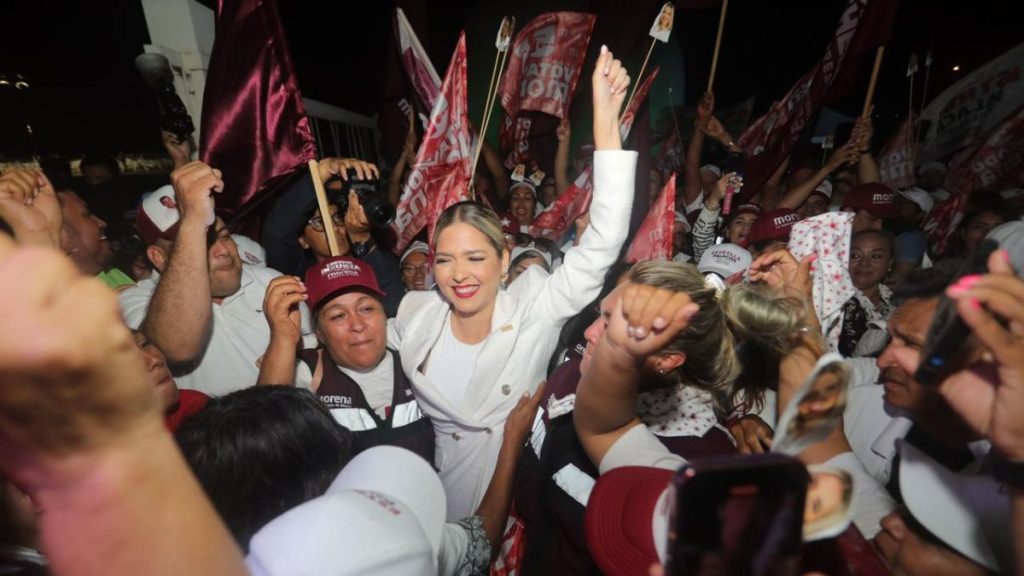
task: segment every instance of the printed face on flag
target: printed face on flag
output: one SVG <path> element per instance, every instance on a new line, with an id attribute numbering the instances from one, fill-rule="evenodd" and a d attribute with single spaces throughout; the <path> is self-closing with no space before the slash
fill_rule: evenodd
<path id="1" fill-rule="evenodd" d="M 513 181 L 520 182 L 524 181 L 525 173 L 525 164 L 518 164 L 514 169 L 511 178 Z"/>
<path id="2" fill-rule="evenodd" d="M 496 40 L 496 47 L 498 51 L 503 52 L 508 50 L 515 27 L 516 21 L 514 17 L 504 17 L 501 24 Z"/>
<path id="3" fill-rule="evenodd" d="M 659 41 L 668 43 L 669 38 L 672 30 L 674 19 L 674 5 L 670 2 L 666 2 L 663 6 L 658 16 L 655 20 L 650 30 L 649 35 Z"/>

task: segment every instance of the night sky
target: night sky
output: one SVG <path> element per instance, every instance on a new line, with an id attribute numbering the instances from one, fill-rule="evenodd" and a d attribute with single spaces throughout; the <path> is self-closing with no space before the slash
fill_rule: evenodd
<path id="1" fill-rule="evenodd" d="M 110 0 L 103 2 L 11 2 L 5 6 L 5 31 L 0 36 L 0 75 L 24 74 L 32 88 L 26 93 L 0 87 L 0 160 L 25 157 L 33 151 L 76 155 L 90 150 L 134 153 L 159 151 L 155 101 L 132 65 L 148 38 L 141 4 L 136 0 Z M 371 116 L 378 111 L 391 32 L 392 1 L 330 3 L 284 0 L 279 2 L 304 95 Z M 755 115 L 763 111 L 821 56 L 845 0 L 731 0 L 716 88 L 719 105 L 728 106 L 756 94 Z M 906 62 L 911 51 L 916 51 L 922 59 L 929 45 L 935 46 L 930 95 L 1023 40 L 1012 2 L 993 0 L 962 2 L 903 0 L 876 96 L 879 133 L 907 110 Z M 495 1 L 437 0 L 428 3 L 428 29 L 419 33 L 442 75 L 461 27 L 487 21 L 503 4 Z M 677 11 L 675 34 L 680 38 L 686 66 L 686 105 L 694 105 L 705 84 L 720 5 Z M 588 1 L 514 1 L 518 13 L 535 14 L 549 8 L 586 10 Z M 862 72 L 862 81 L 836 108 L 853 116 L 860 111 L 870 64 Z M 656 15 L 660 1 L 630 0 L 635 10 Z M 31 141 L 22 129 L 27 116 L 31 121 L 36 135 Z M 484 55 L 488 72 L 493 53 Z M 954 63 L 962 67 L 959 73 L 950 71 Z"/>

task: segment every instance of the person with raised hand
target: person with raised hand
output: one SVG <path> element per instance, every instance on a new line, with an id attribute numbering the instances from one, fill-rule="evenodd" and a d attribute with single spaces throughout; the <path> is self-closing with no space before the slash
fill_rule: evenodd
<path id="1" fill-rule="evenodd" d="M 590 227 L 579 245 L 567 254 L 564 264 L 549 275 L 538 267 L 532 267 L 506 290 L 501 283 L 510 258 L 497 214 L 483 204 L 463 201 L 448 208 L 438 219 L 432 243 L 435 291 L 408 293 L 401 303 L 389 340 L 399 354 L 420 406 L 433 422 L 437 445 L 435 461 L 448 495 L 448 519 L 464 518 L 479 505 L 495 468 L 507 416 L 522 395 L 533 391 L 545 377 L 546 367 L 563 325 L 600 293 L 606 270 L 615 262 L 628 233 L 637 153 L 622 151 L 618 120 L 630 81 L 627 72 L 606 48 L 602 48 L 593 75 L 594 189 Z"/>
<path id="2" fill-rule="evenodd" d="M 142 358 L 127 327 L 120 321 L 115 294 L 94 278 L 82 276 L 69 259 L 53 250 L 33 247 L 16 248 L 9 238 L 0 234 L 0 284 L 6 296 L 0 300 L 0 436 L 0 471 L 31 498 L 40 514 L 41 546 L 53 573 L 67 575 L 134 574 L 177 574 L 218 575 L 245 574 L 240 553 L 189 471 L 163 423 L 158 396 L 146 378 Z"/>

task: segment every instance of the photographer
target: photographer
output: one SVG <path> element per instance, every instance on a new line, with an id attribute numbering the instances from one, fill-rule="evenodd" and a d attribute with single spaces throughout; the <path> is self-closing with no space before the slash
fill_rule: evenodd
<path id="1" fill-rule="evenodd" d="M 338 243 L 338 256 L 352 256 L 365 261 L 373 270 L 381 287 L 388 294 L 383 303 L 388 317 L 393 317 L 405 292 L 398 260 L 388 251 L 379 249 L 371 231 L 371 225 L 359 193 L 352 190 L 352 182 L 364 186 L 380 177 L 377 167 L 372 164 L 353 159 L 325 158 L 319 162 L 320 178 L 328 187 L 329 200 L 337 198 L 338 193 L 345 194 L 340 199 L 330 203 L 331 216 L 325 219 L 319 210 L 310 175 L 304 172 L 278 199 L 264 221 L 261 244 L 266 248 L 268 265 L 284 273 L 301 277 L 308 268 L 331 257 L 325 226 L 333 225 Z M 341 178 L 341 192 L 330 186 L 336 178 Z"/>

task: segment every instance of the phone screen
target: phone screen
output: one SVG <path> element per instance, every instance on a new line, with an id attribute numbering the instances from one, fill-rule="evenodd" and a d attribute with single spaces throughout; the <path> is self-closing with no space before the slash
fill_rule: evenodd
<path id="1" fill-rule="evenodd" d="M 665 570 L 669 575 L 789 575 L 798 573 L 808 473 L 802 463 L 793 458 L 775 454 L 697 461 L 679 471 L 674 478 L 675 500 L 670 526 L 668 548 L 670 557 Z"/>

